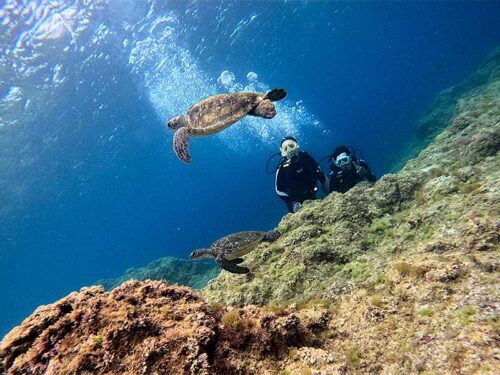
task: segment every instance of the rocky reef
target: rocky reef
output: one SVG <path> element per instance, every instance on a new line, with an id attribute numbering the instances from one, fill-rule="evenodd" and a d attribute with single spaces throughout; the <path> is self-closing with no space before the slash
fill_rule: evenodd
<path id="1" fill-rule="evenodd" d="M 100 280 L 96 284 L 101 285 L 108 291 L 120 285 L 124 282 L 130 280 L 165 280 L 171 284 L 177 284 L 190 287 L 196 290 L 198 290 L 206 286 L 208 281 L 216 277 L 220 271 L 219 267 L 215 266 L 213 262 L 209 263 L 203 262 L 195 262 L 183 259 L 172 257 L 166 257 L 155 260 L 144 267 L 128 269 L 123 275 L 116 278 Z"/>
<path id="2" fill-rule="evenodd" d="M 287 357 L 291 348 L 321 346 L 317 331 L 326 323 L 324 316 L 313 311 L 306 311 L 282 316 L 254 307 L 237 310 L 226 310 L 208 305 L 199 295 L 186 287 L 171 286 L 162 281 L 129 281 L 110 292 L 105 292 L 101 285 L 82 289 L 79 293 L 75 292 L 53 304 L 40 307 L 28 318 L 5 337 L 0 348 L 0 371 L 13 374 L 198 374 L 248 373 L 249 369 L 254 373 L 260 373 L 259 369 L 270 368 L 282 358 Z"/>
<path id="3" fill-rule="evenodd" d="M 445 374 L 500 373 L 500 292 L 499 287 L 500 213 L 500 90 L 499 59 L 494 57 L 459 90 L 443 94 L 421 124 L 430 127 L 420 137 L 436 138 L 397 173 L 386 175 L 373 185 L 363 182 L 345 194 L 334 193 L 320 201 L 306 202 L 298 213 L 285 216 L 280 223 L 281 238 L 271 244 L 263 244 L 246 256 L 243 265 L 251 269 L 251 274 L 237 275 L 223 271 L 198 293 L 159 281 L 129 281 L 108 293 L 101 287 L 84 288 L 51 305 L 41 307 L 5 337 L 0 345 L 0 372 L 12 374 L 38 373 L 251 374 L 335 374 L 358 373 L 393 374 Z"/>
<path id="4" fill-rule="evenodd" d="M 436 136 L 444 130 L 461 110 L 459 106 L 461 99 L 472 95 L 484 89 L 493 81 L 500 79 L 500 46 L 490 53 L 485 62 L 481 67 L 462 82 L 451 87 L 441 92 L 416 124 L 416 136 L 413 142 L 404 150 L 402 155 L 398 158 L 396 163 L 390 168 L 394 171 L 399 171 L 409 159 L 414 158 L 419 154 L 421 150 L 429 145 L 433 141 Z"/>

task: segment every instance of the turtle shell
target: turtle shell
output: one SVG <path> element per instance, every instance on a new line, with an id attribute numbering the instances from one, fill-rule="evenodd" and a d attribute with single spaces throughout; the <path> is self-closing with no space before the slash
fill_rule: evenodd
<path id="1" fill-rule="evenodd" d="M 192 135 L 210 135 L 218 132 L 233 124 L 245 116 L 256 106 L 260 103 L 265 96 L 263 93 L 242 92 L 238 93 L 223 94 L 212 96 L 192 106 L 188 111 L 185 117 L 187 120 Z"/>
<path id="2" fill-rule="evenodd" d="M 214 252 L 218 254 L 222 252 L 225 259 L 230 260 L 238 258 L 252 251 L 265 237 L 267 232 L 259 231 L 243 231 L 226 236 L 214 242 L 211 247 Z"/>

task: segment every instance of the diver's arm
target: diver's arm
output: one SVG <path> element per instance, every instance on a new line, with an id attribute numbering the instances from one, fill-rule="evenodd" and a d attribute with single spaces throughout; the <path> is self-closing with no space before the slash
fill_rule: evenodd
<path id="1" fill-rule="evenodd" d="M 310 154 L 306 153 L 305 155 L 307 155 L 306 159 L 312 170 L 314 170 L 314 174 L 316 178 L 320 183 L 321 188 L 323 192 L 327 195 L 329 192 L 329 181 L 322 170 L 321 169 L 319 165 L 316 161 Z"/>
<path id="2" fill-rule="evenodd" d="M 283 198 L 284 197 L 289 197 L 289 194 L 284 190 L 286 190 L 284 181 L 285 177 L 284 178 L 285 171 L 284 173 L 280 167 L 276 172 L 275 179 L 275 191 L 277 195 Z"/>
<path id="3" fill-rule="evenodd" d="M 338 186 L 337 179 L 333 170 L 331 171 L 328 177 L 329 185 L 329 193 L 333 192 L 334 191 L 338 191 Z"/>
<path id="4" fill-rule="evenodd" d="M 292 197 L 288 194 L 289 190 L 285 188 L 286 183 L 285 182 L 285 178 L 286 180 L 287 173 L 280 168 L 277 169 L 275 180 L 275 190 L 277 194 L 285 203 L 289 212 L 291 213 L 295 211 L 293 211 L 293 206 L 294 202 Z"/>
<path id="5" fill-rule="evenodd" d="M 370 182 L 374 182 L 377 180 L 375 175 L 374 175 L 366 162 L 360 159 L 359 164 L 359 168 L 357 168 L 357 172 L 359 176 L 366 180 Z"/>

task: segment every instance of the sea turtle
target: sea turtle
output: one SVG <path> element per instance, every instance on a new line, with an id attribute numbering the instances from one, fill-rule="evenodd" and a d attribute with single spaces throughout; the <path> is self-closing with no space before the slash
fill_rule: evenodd
<path id="1" fill-rule="evenodd" d="M 266 94 L 255 92 L 242 92 L 225 94 L 221 94 L 209 97 L 195 104 L 187 111 L 186 115 L 173 117 L 168 121 L 167 126 L 171 129 L 176 131 L 174 135 L 173 146 L 174 151 L 180 160 L 188 164 L 191 162 L 188 144 L 190 136 L 208 136 L 221 131 L 233 124 L 245 116 L 248 115 L 270 119 L 276 115 L 276 108 L 272 102 L 283 99 L 287 94 L 285 90 L 277 87 Z"/>
<path id="2" fill-rule="evenodd" d="M 215 262 L 222 268 L 230 272 L 241 274 L 247 273 L 251 270 L 245 267 L 237 266 L 244 260 L 240 257 L 255 249 L 258 244 L 262 242 L 273 242 L 280 237 L 280 233 L 277 229 L 266 232 L 264 231 L 245 231 L 236 233 L 223 237 L 212 243 L 210 249 L 203 248 L 195 250 L 191 253 L 190 258 L 194 260 L 209 259 L 215 259 Z"/>

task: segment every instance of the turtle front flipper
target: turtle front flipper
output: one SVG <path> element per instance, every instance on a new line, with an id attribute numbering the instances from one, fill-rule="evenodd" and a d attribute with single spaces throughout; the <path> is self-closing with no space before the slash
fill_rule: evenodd
<path id="1" fill-rule="evenodd" d="M 264 100 L 263 100 L 255 107 L 248 113 L 248 115 L 257 117 L 261 117 L 266 119 L 270 119 L 274 118 L 276 114 L 276 110 L 275 106 L 270 100 L 266 99 Z"/>
<path id="2" fill-rule="evenodd" d="M 175 131 L 173 142 L 173 148 L 175 153 L 180 160 L 187 164 L 191 163 L 191 156 L 189 152 L 189 143 L 190 131 L 188 127 L 182 127 Z"/>
<path id="3" fill-rule="evenodd" d="M 243 262 L 245 260 L 242 258 L 236 258 L 229 261 L 234 264 L 239 264 Z"/>
<path id="4" fill-rule="evenodd" d="M 268 99 L 271 101 L 278 101 L 283 99 L 287 96 L 287 92 L 284 89 L 280 88 L 275 88 L 267 93 L 263 100 Z"/>
<path id="5" fill-rule="evenodd" d="M 245 274 L 250 272 L 250 270 L 249 269 L 245 267 L 241 267 L 221 257 L 217 257 L 215 260 L 218 265 L 223 269 L 229 272 L 239 274 Z"/>
<path id="6" fill-rule="evenodd" d="M 276 241 L 280 236 L 281 238 L 281 233 L 276 229 L 272 229 L 274 230 L 269 231 L 266 233 L 264 238 L 263 241 L 268 242 L 272 242 Z"/>

